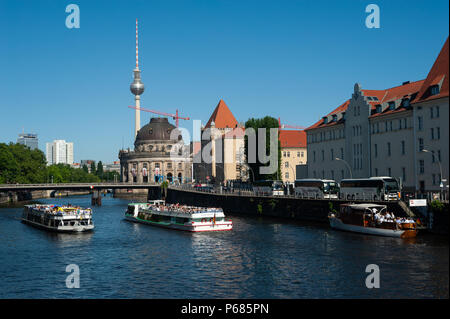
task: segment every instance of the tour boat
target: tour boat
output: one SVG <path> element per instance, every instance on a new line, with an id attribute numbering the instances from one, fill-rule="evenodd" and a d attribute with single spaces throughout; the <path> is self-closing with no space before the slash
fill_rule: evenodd
<path id="1" fill-rule="evenodd" d="M 232 222 L 230 219 L 226 220 L 222 208 L 211 208 L 191 206 L 176 204 L 167 204 L 162 200 L 154 200 L 147 203 L 130 203 L 125 214 L 125 219 L 130 221 L 167 228 L 172 229 L 194 232 L 217 231 L 227 231 L 232 230 Z"/>
<path id="2" fill-rule="evenodd" d="M 417 222 L 410 218 L 399 218 L 388 212 L 386 205 L 368 204 L 341 204 L 339 212 L 330 212 L 328 216 L 331 228 L 348 231 L 383 236 L 406 238 L 411 238 L 417 236 Z"/>
<path id="3" fill-rule="evenodd" d="M 76 206 L 65 205 L 61 206 L 46 204 L 47 205 L 39 204 L 35 204 L 31 205 L 25 205 L 22 217 L 22 222 L 37 227 L 52 231 L 61 232 L 80 232 L 92 230 L 94 227 L 92 220 L 92 210 L 89 208 L 83 208 Z"/>

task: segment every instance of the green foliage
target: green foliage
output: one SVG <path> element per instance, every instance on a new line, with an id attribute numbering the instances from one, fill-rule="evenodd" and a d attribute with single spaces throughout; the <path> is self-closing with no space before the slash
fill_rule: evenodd
<path id="1" fill-rule="evenodd" d="M 95 164 L 93 161 L 91 164 L 91 174 L 95 174 L 94 175 L 96 174 L 96 169 Z"/>
<path id="2" fill-rule="evenodd" d="M 329 210 L 331 212 L 335 214 L 339 213 L 338 212 L 334 207 L 332 202 L 328 202 Z"/>
<path id="3" fill-rule="evenodd" d="M 98 177 L 102 178 L 104 173 L 103 170 L 103 165 L 101 161 L 99 161 L 97 165 L 97 169 L 95 173 Z"/>
<path id="4" fill-rule="evenodd" d="M 89 173 L 89 170 L 86 164 L 84 164 L 82 168 L 82 169 L 85 173 Z"/>
<path id="5" fill-rule="evenodd" d="M 279 126 L 278 120 L 269 116 L 267 116 L 263 118 L 250 118 L 245 124 L 245 128 L 254 128 L 256 135 L 256 142 L 259 139 L 258 134 L 258 128 L 266 128 L 266 154 L 269 154 L 270 150 L 270 128 L 278 128 Z M 277 137 L 278 153 L 278 163 L 277 172 L 273 174 L 263 175 L 259 173 L 259 168 L 262 166 L 268 166 L 268 164 L 262 164 L 259 160 L 257 155 L 257 163 L 248 163 L 251 169 L 251 173 L 249 174 L 254 174 L 254 180 L 277 180 L 281 179 L 281 172 L 280 168 L 281 164 L 281 147 L 279 143 Z M 245 152 L 247 159 L 249 158 L 248 149 L 248 139 L 245 135 Z M 256 145 L 256 151 L 258 155 L 258 145 Z"/>
<path id="6" fill-rule="evenodd" d="M 441 213 L 444 209 L 444 205 L 441 201 L 437 200 L 433 200 L 430 204 L 431 210 L 435 213 Z"/>
<path id="7" fill-rule="evenodd" d="M 6 144 L 0 143 L 0 183 L 18 183 L 22 184 L 35 183 L 46 183 L 51 182 L 52 178 L 54 183 L 87 182 L 98 182 L 101 180 L 92 174 L 88 174 L 85 170 L 74 168 L 69 165 L 63 164 L 52 165 L 47 167 L 44 153 L 37 149 L 32 150 L 26 146 L 21 144 Z"/>

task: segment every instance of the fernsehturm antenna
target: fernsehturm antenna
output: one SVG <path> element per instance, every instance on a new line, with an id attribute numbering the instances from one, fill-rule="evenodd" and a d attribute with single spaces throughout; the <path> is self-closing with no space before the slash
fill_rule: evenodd
<path id="1" fill-rule="evenodd" d="M 135 115 L 135 136 L 136 138 L 138 132 L 140 129 L 140 96 L 144 91 L 144 85 L 141 80 L 140 72 L 138 64 L 138 21 L 136 18 L 136 67 L 133 72 L 134 72 L 134 80 L 130 86 L 131 93 L 135 95 L 135 108 L 136 106 Z"/>

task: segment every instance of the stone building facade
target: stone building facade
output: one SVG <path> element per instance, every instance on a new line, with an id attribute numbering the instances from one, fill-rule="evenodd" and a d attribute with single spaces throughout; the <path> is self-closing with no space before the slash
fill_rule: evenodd
<path id="1" fill-rule="evenodd" d="M 138 132 L 134 145 L 134 151 L 128 150 L 121 150 L 119 153 L 121 182 L 130 183 L 156 183 L 164 181 L 183 183 L 192 181 L 192 160 L 189 153 L 189 146 L 184 144 L 180 131 L 173 125 L 169 123 L 167 118 L 152 118 L 149 123 L 141 128 Z"/>
<path id="2" fill-rule="evenodd" d="M 308 176 L 312 178 L 329 178 L 338 181 L 345 178 L 364 178 L 374 176 L 391 176 L 400 180 L 405 191 L 437 191 L 440 187 L 440 180 L 448 178 L 448 110 L 449 105 L 448 66 L 448 39 L 425 80 L 411 82 L 407 81 L 398 86 L 383 90 L 364 90 L 359 84 L 355 84 L 352 97 L 306 130 L 307 134 L 308 164 Z M 447 163 L 441 166 L 437 163 Z"/>

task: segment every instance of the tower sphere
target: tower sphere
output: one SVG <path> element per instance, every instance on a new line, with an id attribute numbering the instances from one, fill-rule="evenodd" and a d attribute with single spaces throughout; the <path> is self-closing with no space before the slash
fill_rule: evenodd
<path id="1" fill-rule="evenodd" d="M 131 92 L 135 95 L 141 95 L 144 91 L 144 85 L 141 80 L 140 74 L 140 70 L 139 69 L 135 69 L 134 72 L 134 81 L 131 83 L 130 88 Z"/>

